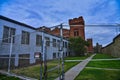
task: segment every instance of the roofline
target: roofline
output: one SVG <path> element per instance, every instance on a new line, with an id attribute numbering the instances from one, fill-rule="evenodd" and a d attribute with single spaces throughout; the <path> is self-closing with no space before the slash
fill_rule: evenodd
<path id="1" fill-rule="evenodd" d="M 31 26 L 17 21 L 3 16 L 1 15 L 0 14 L 0 19 L 8 21 L 22 26 L 36 30 L 39 28 L 35 28 Z M 50 34 L 46 32 L 43 33 L 45 33 L 56 37 L 60 38 L 60 36 L 55 36 L 57 35 Z M 68 39 L 63 38 L 66 40 Z M 42 32 L 44 31 L 39 31 Z"/>
<path id="2" fill-rule="evenodd" d="M 120 38 L 120 34 L 119 34 L 115 37 L 114 37 L 112 42 L 107 45 L 103 47 L 102 48 L 102 49 L 107 47 L 114 43 L 115 43 L 115 38 L 116 40 L 119 36 Z"/>
<path id="3" fill-rule="evenodd" d="M 22 26 L 36 30 L 37 29 L 33 27 L 24 23 L 19 22 L 15 20 L 8 18 L 4 16 L 0 15 L 0 19 L 8 21 Z"/>

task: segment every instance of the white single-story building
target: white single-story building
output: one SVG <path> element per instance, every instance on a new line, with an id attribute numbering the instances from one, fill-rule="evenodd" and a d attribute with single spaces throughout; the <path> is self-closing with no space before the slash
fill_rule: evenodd
<path id="1" fill-rule="evenodd" d="M 59 54 L 60 37 L 58 36 L 53 35 L 42 31 L 37 31 L 37 28 L 35 28 L 31 26 L 25 24 L 8 18 L 3 16 L 0 16 L 0 34 L 1 32 L 0 39 L 0 59 L 3 59 L 5 57 L 9 57 L 10 53 L 11 50 L 11 54 L 14 60 L 11 60 L 16 67 L 19 66 L 25 65 L 26 64 L 27 66 L 27 63 L 30 64 L 28 63 L 32 64 L 36 63 L 36 60 L 34 56 L 35 56 L 35 53 L 42 53 L 42 42 L 43 36 L 44 34 L 44 38 L 47 42 L 46 41 L 46 46 L 45 51 L 47 55 L 47 60 L 52 60 L 50 59 L 58 58 Z M 67 39 L 63 39 L 63 48 L 64 56 L 68 56 L 68 41 Z M 11 36 L 14 35 L 14 37 L 12 39 L 12 49 L 11 46 Z M 6 63 L 0 60 L 0 64 L 4 64 Z M 23 59 L 21 58 L 25 58 Z M 25 59 L 26 58 L 26 61 Z"/>

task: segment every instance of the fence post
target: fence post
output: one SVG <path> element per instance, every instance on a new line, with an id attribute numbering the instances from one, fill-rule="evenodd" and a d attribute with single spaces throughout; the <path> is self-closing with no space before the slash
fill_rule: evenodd
<path id="1" fill-rule="evenodd" d="M 46 41 L 44 37 L 44 29 L 42 29 L 42 49 L 43 59 L 44 71 L 44 75 L 43 73 L 44 77 L 44 80 L 47 80 L 47 65 L 46 56 L 47 58 L 46 53 Z M 41 76 L 40 79 L 42 80 L 42 74 L 39 76 Z M 42 72 L 41 71 L 41 73 L 42 73 Z"/>
<path id="2" fill-rule="evenodd" d="M 44 52 L 43 55 L 44 53 L 44 80 L 47 80 L 47 58 L 46 49 L 47 49 L 46 45 L 46 41 L 45 39 L 43 44 L 44 50 L 43 48 Z"/>
<path id="3" fill-rule="evenodd" d="M 42 74 L 43 69 L 43 65 L 42 64 L 44 61 L 44 31 L 42 27 L 42 42 L 41 40 L 42 44 L 41 48 L 42 52 L 41 57 L 43 59 L 40 59 L 42 63 L 40 65 L 40 80 L 42 80 L 42 76 L 43 72 Z"/>
<path id="4" fill-rule="evenodd" d="M 60 33 L 61 39 L 60 43 L 61 47 L 60 45 L 61 48 L 61 52 L 60 50 L 61 54 L 62 66 L 62 76 L 61 74 L 62 79 L 60 80 L 64 80 L 64 60 L 63 47 L 63 25 L 61 23 L 60 28 Z"/>
<path id="5" fill-rule="evenodd" d="M 10 43 L 10 51 L 9 56 L 8 69 L 8 74 L 10 72 L 11 62 L 11 56 L 12 52 L 13 40 L 13 36 L 11 36 L 10 39 L 11 40 Z"/>

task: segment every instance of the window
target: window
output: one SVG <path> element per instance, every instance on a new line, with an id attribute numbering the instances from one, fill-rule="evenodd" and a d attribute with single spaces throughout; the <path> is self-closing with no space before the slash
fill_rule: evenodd
<path id="1" fill-rule="evenodd" d="M 60 40 L 57 40 L 57 45 L 59 49 L 60 47 Z"/>
<path id="2" fill-rule="evenodd" d="M 67 42 L 65 42 L 65 48 L 67 48 Z"/>
<path id="3" fill-rule="evenodd" d="M 53 53 L 53 58 L 56 58 L 56 53 Z"/>
<path id="4" fill-rule="evenodd" d="M 49 37 L 45 37 L 46 42 L 46 46 L 50 46 L 50 38 Z"/>
<path id="5" fill-rule="evenodd" d="M 40 35 L 36 35 L 36 44 L 37 46 L 41 46 L 42 44 L 42 36 Z"/>
<path id="6" fill-rule="evenodd" d="M 53 39 L 53 47 L 56 47 L 56 39 Z"/>
<path id="7" fill-rule="evenodd" d="M 24 44 L 29 44 L 30 34 L 30 33 L 26 31 L 22 31 L 22 38 L 21 43 Z"/>
<path id="8" fill-rule="evenodd" d="M 10 43 L 11 42 L 11 38 L 9 38 L 13 35 L 15 35 L 15 28 L 11 28 L 6 26 L 4 26 L 3 35 L 3 40 L 2 41 L 6 43 Z M 13 37 L 13 44 L 15 40 L 15 37 Z"/>
<path id="9" fill-rule="evenodd" d="M 61 56 L 59 52 L 58 54 L 58 58 L 62 57 Z"/>
<path id="10" fill-rule="evenodd" d="M 65 42 L 63 40 L 63 48 L 66 47 L 64 46 Z"/>
<path id="11" fill-rule="evenodd" d="M 66 51 L 66 55 L 67 57 L 67 53 Z"/>
<path id="12" fill-rule="evenodd" d="M 79 36 L 79 31 L 78 30 L 74 30 L 74 36 Z"/>

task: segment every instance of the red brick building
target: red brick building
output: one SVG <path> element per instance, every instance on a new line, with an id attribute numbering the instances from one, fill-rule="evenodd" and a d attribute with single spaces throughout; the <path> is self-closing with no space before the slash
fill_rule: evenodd
<path id="1" fill-rule="evenodd" d="M 52 30 L 51 29 L 51 34 L 53 34 L 59 36 L 60 36 L 60 28 L 56 27 L 58 28 L 56 28 Z M 63 35 L 65 38 L 69 38 L 70 34 L 70 30 L 68 29 L 63 29 L 62 32 L 63 30 Z"/>
<path id="2" fill-rule="evenodd" d="M 80 37 L 85 40 L 85 33 L 84 26 L 85 28 L 83 17 L 81 16 L 82 17 L 71 19 L 69 20 L 70 30 L 70 37 Z"/>
<path id="3" fill-rule="evenodd" d="M 78 18 L 74 18 L 69 20 L 70 30 L 70 37 L 81 37 L 84 41 L 85 39 L 85 23 L 83 17 L 82 16 Z M 89 47 L 87 47 L 87 52 L 89 53 L 93 53 L 94 51 L 93 47 L 93 43 L 92 38 L 88 39 L 87 40 L 89 44 Z"/>
<path id="4" fill-rule="evenodd" d="M 87 47 L 87 52 L 89 53 L 93 53 L 94 51 L 92 38 L 91 38 L 87 39 L 87 40 L 89 44 L 89 47 Z"/>
<path id="5" fill-rule="evenodd" d="M 77 37 L 81 37 L 84 41 L 85 39 L 85 24 L 84 20 L 82 16 L 79 16 L 81 17 L 70 19 L 69 18 L 69 23 L 70 29 L 67 29 L 63 28 L 63 36 L 64 38 Z M 51 30 L 50 28 L 44 26 L 37 29 L 39 30 L 43 30 L 44 28 L 44 31 L 57 36 L 60 36 L 60 28 L 57 27 Z M 92 53 L 93 51 L 93 46 L 92 39 L 87 39 L 87 41 L 88 41 L 90 45 L 87 49 L 89 51 L 86 51 Z"/>

